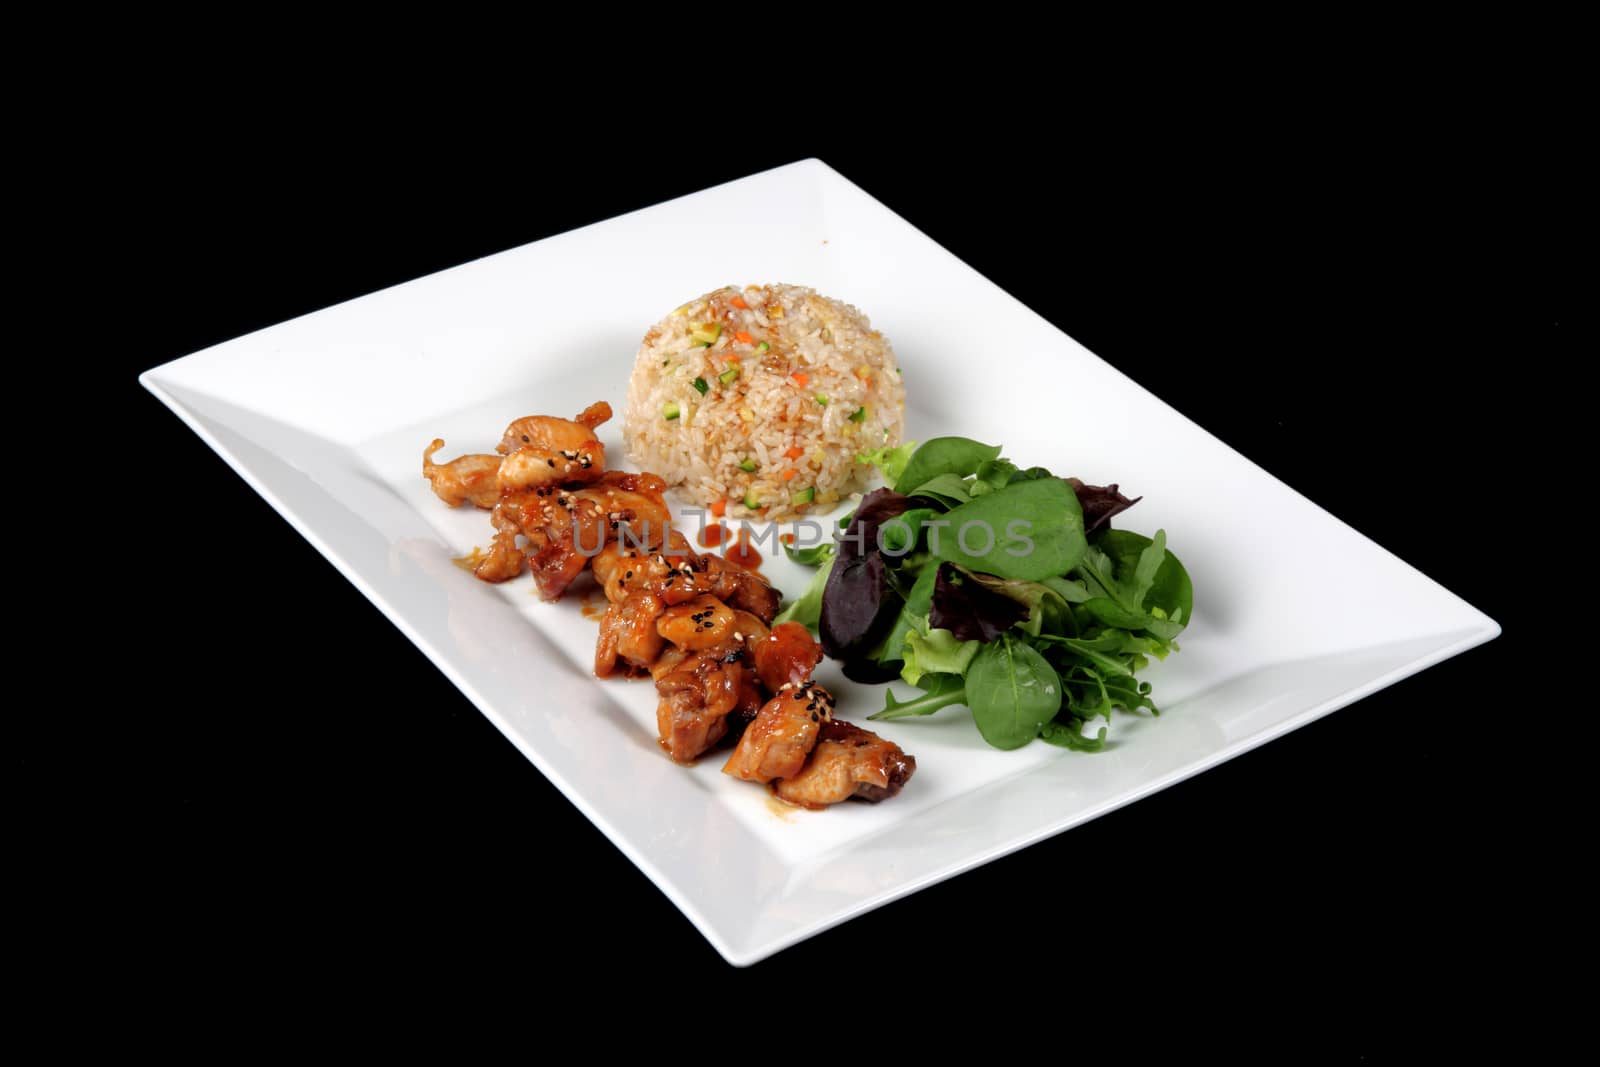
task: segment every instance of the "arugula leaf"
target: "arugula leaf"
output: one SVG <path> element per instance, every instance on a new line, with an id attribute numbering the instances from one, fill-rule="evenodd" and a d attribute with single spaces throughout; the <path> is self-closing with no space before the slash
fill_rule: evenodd
<path id="1" fill-rule="evenodd" d="M 1132 664 L 1119 658 L 1119 654 L 1124 651 L 1123 639 L 1129 635 L 1117 630 L 1108 630 L 1092 639 L 1077 639 L 1051 635 L 1041 635 L 1038 639 L 1041 643 L 1054 644 L 1067 648 L 1103 672 L 1131 677 L 1134 672 Z"/>
<path id="2" fill-rule="evenodd" d="M 1064 578 L 1052 578 L 1043 579 L 1041 583 L 1069 604 L 1082 604 L 1091 598 L 1082 581 L 1076 581 Z"/>
<path id="3" fill-rule="evenodd" d="M 1145 631 L 1169 642 L 1182 631 L 1192 610 L 1192 585 L 1185 569 L 1175 556 L 1165 549 L 1165 531 L 1158 531 L 1154 540 L 1127 531 L 1107 530 L 1098 544 L 1089 548 L 1074 574 L 1081 579 L 1091 596 L 1082 606 L 1104 625 L 1132 631 Z M 1148 601 L 1152 610 L 1144 610 Z"/>
<path id="4" fill-rule="evenodd" d="M 1058 720 L 1045 724 L 1040 731 L 1040 738 L 1050 744 L 1078 751 L 1089 752 L 1101 752 L 1106 746 L 1107 727 L 1100 726 L 1096 738 L 1086 737 L 1081 731 L 1081 725 L 1076 719 L 1065 724 Z"/>
<path id="5" fill-rule="evenodd" d="M 1130 712 L 1134 711 L 1141 707 L 1148 709 L 1154 716 L 1160 716 L 1161 712 L 1150 697 L 1151 685 L 1147 682 L 1135 682 L 1125 679 L 1105 679 L 1105 686 L 1107 695 L 1114 705 Z"/>
<path id="6" fill-rule="evenodd" d="M 1055 670 L 1037 650 L 1006 633 L 997 642 L 983 646 L 973 660 L 966 674 L 966 701 L 982 736 L 992 747 L 1015 750 L 1039 735 L 1041 727 L 1055 717 L 1063 700 L 1061 682 Z"/>
<path id="7" fill-rule="evenodd" d="M 894 486 L 898 481 L 918 446 L 916 441 L 909 441 L 895 447 L 887 447 L 858 454 L 856 458 L 857 462 L 876 466 L 887 485 Z"/>
<path id="8" fill-rule="evenodd" d="M 1064 715 L 1086 721 L 1096 717 L 1103 717 L 1109 724 L 1114 706 L 1106 681 L 1098 672 L 1076 660 L 1071 660 L 1066 664 L 1057 664 L 1064 668 L 1058 672 L 1063 679 L 1064 689 Z"/>
<path id="9" fill-rule="evenodd" d="M 1146 587 L 1144 602 L 1146 608 L 1159 608 L 1172 621 L 1186 624 L 1193 612 L 1193 588 L 1188 573 L 1176 556 L 1165 547 L 1165 531 L 1158 530 L 1155 538 L 1146 538 L 1130 531 L 1113 530 L 1105 532 L 1099 545 L 1115 560 L 1120 571 L 1128 570 L 1131 561 L 1134 571 L 1149 565 L 1148 558 L 1155 554 L 1154 572 Z M 1161 552 L 1154 553 L 1155 547 L 1159 541 Z"/>
<path id="10" fill-rule="evenodd" d="M 1063 714 L 1082 719 L 1101 717 L 1109 722 L 1116 707 L 1131 712 L 1143 707 L 1158 715 L 1160 711 L 1150 698 L 1151 688 L 1149 682 L 1138 682 L 1129 674 L 1103 674 L 1087 661 L 1057 646 L 1047 646 L 1053 665 L 1057 667 L 1065 689 Z"/>
<path id="11" fill-rule="evenodd" d="M 911 487 L 923 485 L 938 475 L 949 473 L 964 477 L 973 474 L 981 464 L 999 456 L 1001 448 L 961 437 L 941 437 L 931 439 L 917 448 L 893 485 L 899 492 L 909 492 Z"/>
<path id="12" fill-rule="evenodd" d="M 925 691 L 923 695 L 906 701 L 897 700 L 890 689 L 885 690 L 885 709 L 868 716 L 869 720 L 891 720 L 931 714 L 945 707 L 965 703 L 966 693 L 962 678 L 958 675 L 944 674 L 928 674 L 923 676 L 920 684 Z"/>

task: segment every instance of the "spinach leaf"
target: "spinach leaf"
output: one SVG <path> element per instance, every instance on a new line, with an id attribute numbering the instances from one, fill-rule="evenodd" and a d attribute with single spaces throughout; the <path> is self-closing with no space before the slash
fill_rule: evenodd
<path id="1" fill-rule="evenodd" d="M 879 525 L 881 549 L 890 555 L 905 555 L 922 536 L 924 522 L 935 515 L 943 513 L 944 508 L 926 507 L 914 507 L 896 517 L 887 520 Z"/>
<path id="2" fill-rule="evenodd" d="M 987 487 L 985 492 L 1005 487 L 1019 472 L 1015 464 L 1002 457 L 981 463 L 975 472 L 975 484 L 981 484 Z"/>
<path id="3" fill-rule="evenodd" d="M 960 476 L 952 473 L 945 473 L 928 480 L 911 492 L 912 496 L 930 497 L 940 501 L 948 507 L 956 507 L 969 501 L 972 497 L 968 482 Z"/>
<path id="4" fill-rule="evenodd" d="M 1036 580 L 1063 575 L 1079 563 L 1087 547 L 1077 497 L 1063 480 L 1052 478 L 1014 483 L 951 510 L 943 519 L 950 525 L 929 533 L 929 545 L 938 557 L 969 569 L 1008 578 Z M 967 552 L 960 543 L 964 538 L 971 547 L 986 551 Z"/>
<path id="5" fill-rule="evenodd" d="M 982 736 L 991 746 L 1002 749 L 1014 749 L 1026 744 L 1038 735 L 1041 727 L 1055 717 L 1063 701 L 1061 683 L 1056 672 L 1040 653 L 1024 642 L 1003 633 L 998 642 L 983 646 L 973 660 L 966 676 L 967 701 Z"/>
<path id="6" fill-rule="evenodd" d="M 961 437 L 941 437 L 931 439 L 915 450 L 905 468 L 894 481 L 894 487 L 901 492 L 909 492 L 911 488 L 924 484 L 940 474 L 953 474 L 965 477 L 974 473 L 983 462 L 999 457 L 1001 448 Z"/>

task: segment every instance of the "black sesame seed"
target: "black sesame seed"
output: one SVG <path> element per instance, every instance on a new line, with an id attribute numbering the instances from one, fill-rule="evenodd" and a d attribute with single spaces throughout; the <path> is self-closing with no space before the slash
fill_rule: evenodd
<path id="1" fill-rule="evenodd" d="M 815 722 L 819 722 L 819 717 L 817 713 L 813 712 L 811 716 L 811 721 Z"/>
<path id="2" fill-rule="evenodd" d="M 526 434 L 521 435 L 521 440 L 525 443 L 529 443 L 531 438 Z"/>
<path id="3" fill-rule="evenodd" d="M 804 687 L 796 690 L 793 697 L 798 700 L 805 698 L 806 694 Z"/>
<path id="4" fill-rule="evenodd" d="M 554 468 L 555 464 L 553 459 L 547 459 L 547 466 Z"/>

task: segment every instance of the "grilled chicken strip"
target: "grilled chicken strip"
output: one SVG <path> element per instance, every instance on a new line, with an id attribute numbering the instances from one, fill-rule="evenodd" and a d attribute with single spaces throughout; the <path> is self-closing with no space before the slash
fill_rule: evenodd
<path id="1" fill-rule="evenodd" d="M 916 761 L 897 746 L 871 732 L 841 720 L 831 720 L 822 725 L 819 738 L 809 760 L 800 772 L 774 783 L 773 791 L 783 801 L 809 808 L 821 808 L 853 798 L 875 803 L 896 795 L 916 770 Z"/>
<path id="2" fill-rule="evenodd" d="M 741 737 L 738 744 L 723 769 L 724 773 L 749 781 L 766 782 L 799 774 L 816 741 L 822 723 L 830 719 L 835 699 L 813 681 L 785 687 L 763 706 Z"/>

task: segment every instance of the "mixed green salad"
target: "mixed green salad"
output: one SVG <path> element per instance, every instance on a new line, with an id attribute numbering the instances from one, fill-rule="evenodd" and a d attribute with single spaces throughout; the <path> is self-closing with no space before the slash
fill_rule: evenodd
<path id="1" fill-rule="evenodd" d="M 1084 728 L 1118 709 L 1159 711 L 1137 672 L 1178 648 L 1176 639 L 1192 616 L 1192 584 L 1161 530 L 1150 537 L 1111 527 L 1111 519 L 1135 503 L 1113 486 L 1093 486 L 1034 467 L 1023 469 L 1001 456 L 1001 448 L 960 437 L 944 437 L 861 455 L 858 460 L 876 465 L 886 482 L 839 523 L 842 532 L 834 542 L 785 548 L 793 560 L 820 568 L 804 596 L 779 615 L 817 631 L 827 654 L 844 661 L 846 675 L 861 680 L 901 679 L 918 691 L 905 699 L 889 691 L 878 720 L 924 716 L 954 704 L 968 707 L 983 738 L 995 748 L 1014 749 L 1038 738 L 1066 748 L 1096 752 L 1105 746 L 1105 725 L 1090 737 Z"/>

